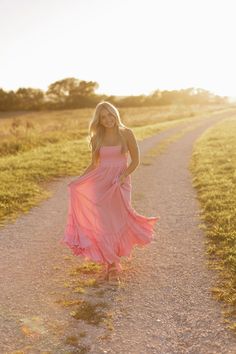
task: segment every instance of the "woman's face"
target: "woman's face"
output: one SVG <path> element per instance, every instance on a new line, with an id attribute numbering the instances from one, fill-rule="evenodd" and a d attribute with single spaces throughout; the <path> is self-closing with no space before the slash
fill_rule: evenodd
<path id="1" fill-rule="evenodd" d="M 102 110 L 101 108 L 100 115 L 100 120 L 99 120 L 101 125 L 102 125 L 106 128 L 111 128 L 115 126 L 116 120 L 114 116 L 107 110 L 103 108 Z"/>

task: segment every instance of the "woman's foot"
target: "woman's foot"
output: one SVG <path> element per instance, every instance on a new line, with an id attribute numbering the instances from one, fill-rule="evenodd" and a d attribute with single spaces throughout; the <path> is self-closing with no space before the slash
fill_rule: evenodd
<path id="1" fill-rule="evenodd" d="M 107 280 L 109 280 L 110 267 L 111 265 L 110 264 L 106 264 L 105 269 L 104 281 L 105 280 L 109 281 Z"/>
<path id="2" fill-rule="evenodd" d="M 111 263 L 113 264 L 107 264 L 106 266 L 106 270 L 104 279 L 108 281 L 111 280 L 115 279 L 117 281 L 121 280 L 119 278 L 119 273 L 118 271 L 115 263 Z"/>

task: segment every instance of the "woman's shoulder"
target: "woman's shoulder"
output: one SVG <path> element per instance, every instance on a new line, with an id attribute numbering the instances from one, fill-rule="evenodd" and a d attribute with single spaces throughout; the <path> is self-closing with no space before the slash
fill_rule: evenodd
<path id="1" fill-rule="evenodd" d="M 125 137 L 126 141 L 128 141 L 136 139 L 135 136 L 135 135 L 132 129 L 127 127 L 122 127 L 123 135 Z"/>
<path id="2" fill-rule="evenodd" d="M 126 136 L 132 134 L 133 132 L 131 128 L 125 127 L 120 127 L 120 131 L 126 135 Z"/>
<path id="3" fill-rule="evenodd" d="M 134 133 L 132 129 L 127 127 L 123 127 L 121 128 L 122 130 L 123 136 L 125 140 L 127 147 L 128 147 L 133 144 L 135 144 L 136 139 Z"/>

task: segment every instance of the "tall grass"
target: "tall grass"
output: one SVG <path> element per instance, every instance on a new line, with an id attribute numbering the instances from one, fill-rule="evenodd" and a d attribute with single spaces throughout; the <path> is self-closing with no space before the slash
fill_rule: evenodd
<path id="1" fill-rule="evenodd" d="M 86 136 L 88 129 L 88 125 L 93 113 L 93 109 L 78 109 L 71 110 L 44 112 L 21 113 L 17 114 L 13 112 L 11 117 L 8 112 L 5 119 L 3 112 L 0 116 L 0 156 L 4 156 L 21 153 L 35 148 L 39 146 L 44 146 L 51 144 L 80 139 Z M 141 127 L 158 123 L 183 119 L 187 117 L 194 117 L 200 114 L 224 108 L 226 106 L 186 106 L 169 106 L 165 107 L 153 107 L 131 108 L 120 109 L 122 121 L 128 126 L 133 127 Z"/>

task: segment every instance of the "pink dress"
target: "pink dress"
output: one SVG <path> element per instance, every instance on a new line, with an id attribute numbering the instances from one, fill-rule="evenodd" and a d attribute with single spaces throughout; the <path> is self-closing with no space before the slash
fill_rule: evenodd
<path id="1" fill-rule="evenodd" d="M 122 185 L 118 182 L 118 176 L 128 167 L 128 153 L 121 154 L 121 145 L 115 146 L 102 146 L 100 149 L 100 161 L 98 166 L 84 175 L 77 178 L 68 184 L 69 194 L 69 200 L 67 220 L 63 238 L 59 242 L 69 247 L 74 255 L 78 256 L 80 255 L 91 261 L 103 264 L 112 263 L 114 262 L 118 271 L 122 270 L 120 259 L 121 256 L 128 256 L 130 261 L 132 257 L 131 251 L 134 245 L 142 246 L 150 243 L 154 236 L 154 225 L 160 217 L 159 216 L 147 217 L 137 213 L 131 205 L 131 175 L 128 175 Z"/>

